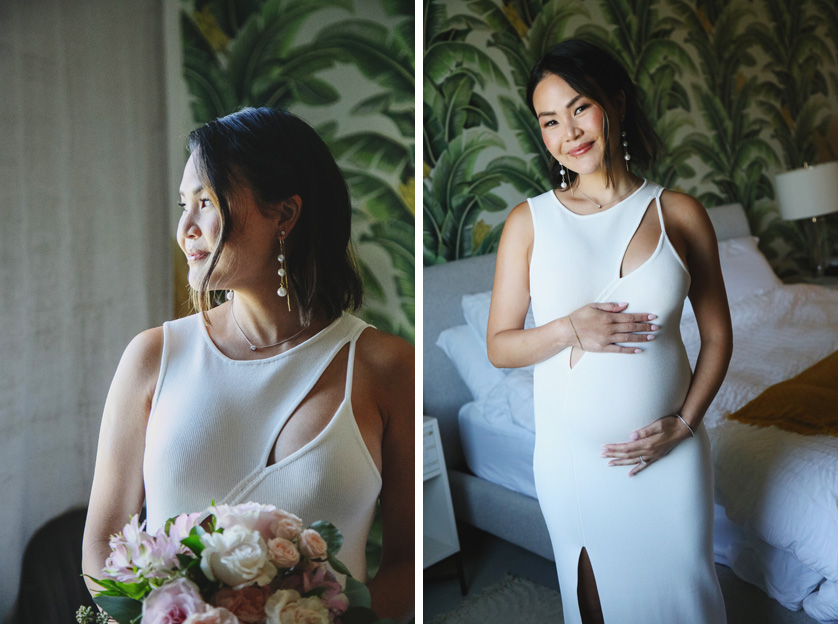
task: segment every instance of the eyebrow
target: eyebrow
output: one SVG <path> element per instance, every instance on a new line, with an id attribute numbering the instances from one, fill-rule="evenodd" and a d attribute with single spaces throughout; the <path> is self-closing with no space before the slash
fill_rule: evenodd
<path id="1" fill-rule="evenodd" d="M 570 108 L 581 98 L 585 96 L 578 94 L 565 105 L 568 110 Z M 553 111 L 545 111 L 538 114 L 536 118 L 540 118 L 543 116 L 551 116 L 557 114 Z"/>
<path id="2" fill-rule="evenodd" d="M 203 191 L 204 187 L 201 185 L 196 187 L 192 190 L 190 194 L 194 195 L 199 193 Z M 184 196 L 184 192 L 181 188 L 179 192 L 180 197 Z"/>

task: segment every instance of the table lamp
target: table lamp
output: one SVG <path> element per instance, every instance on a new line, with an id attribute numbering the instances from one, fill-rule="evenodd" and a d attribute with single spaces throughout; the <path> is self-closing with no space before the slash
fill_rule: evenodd
<path id="1" fill-rule="evenodd" d="M 775 178 L 777 196 L 781 217 L 785 220 L 794 220 L 807 219 L 811 256 L 815 272 L 819 276 L 823 276 L 829 262 L 831 250 L 828 241 L 828 231 L 824 215 L 838 212 L 838 161 L 810 166 L 779 174 Z"/>

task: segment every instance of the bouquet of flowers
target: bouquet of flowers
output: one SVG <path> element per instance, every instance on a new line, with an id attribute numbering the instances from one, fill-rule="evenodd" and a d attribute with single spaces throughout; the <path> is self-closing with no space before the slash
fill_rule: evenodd
<path id="1" fill-rule="evenodd" d="M 147 533 L 134 515 L 119 534 L 110 537 L 111 552 L 103 571 L 105 579 L 90 578 L 103 588 L 93 599 L 117 624 L 384 624 L 392 620 L 379 620 L 369 608 L 369 592 L 364 584 L 352 578 L 347 567 L 335 557 L 343 543 L 341 533 L 328 522 L 316 522 L 304 529 L 301 518 L 273 506 L 249 502 L 235 506 L 223 505 L 209 507 L 209 517 L 201 523 L 202 513 L 184 514 L 171 519 L 154 535 Z M 92 624 L 107 620 L 103 614 L 94 614 L 90 608 L 81 608 L 77 613 L 78 624 Z M 346 575 L 345 587 L 336 579 L 335 572 Z"/>

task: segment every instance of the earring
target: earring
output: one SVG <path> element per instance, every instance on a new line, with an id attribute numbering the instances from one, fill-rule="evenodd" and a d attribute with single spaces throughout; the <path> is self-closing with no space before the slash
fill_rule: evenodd
<path id="1" fill-rule="evenodd" d="M 560 172 L 559 172 L 562 177 L 561 179 L 560 188 L 564 189 L 568 187 L 567 181 L 565 177 L 566 173 L 567 173 L 563 165 L 559 161 L 560 168 Z"/>
<path id="2" fill-rule="evenodd" d="M 626 166 L 627 171 L 630 171 L 629 166 L 629 161 L 632 159 L 628 151 L 628 143 L 626 137 L 626 132 L 622 131 L 621 135 L 622 139 L 622 143 L 624 154 L 624 158 Z"/>
<path id="3" fill-rule="evenodd" d="M 279 253 L 276 259 L 279 261 L 280 265 L 277 272 L 280 278 L 280 285 L 277 291 L 279 297 L 288 297 L 288 286 L 286 264 L 285 247 L 284 238 L 279 239 Z M 287 300 L 288 309 L 290 313 L 290 297 Z M 285 231 L 281 231 L 282 236 L 285 236 Z"/>

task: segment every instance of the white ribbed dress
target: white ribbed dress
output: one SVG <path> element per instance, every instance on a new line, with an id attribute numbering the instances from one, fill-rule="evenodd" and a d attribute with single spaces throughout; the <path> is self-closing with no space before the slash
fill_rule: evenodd
<path id="1" fill-rule="evenodd" d="M 216 504 L 235 504 L 248 501 L 271 504 L 300 516 L 306 525 L 319 519 L 331 522 L 342 532 L 345 542 L 338 556 L 357 579 L 366 580 L 365 546 L 382 480 L 357 426 L 350 402 L 356 341 L 368 324 L 346 313 L 310 339 L 274 357 L 251 361 L 232 360 L 221 353 L 209 338 L 200 314 L 165 323 L 161 368 L 147 427 L 144 466 L 148 527 L 154 531 L 170 517 L 186 512 L 202 511 L 214 500 Z M 345 398 L 326 428 L 312 441 L 278 463 L 268 466 L 269 455 L 284 423 L 315 384 L 335 356 L 349 342 Z"/>
<path id="2" fill-rule="evenodd" d="M 723 624 L 726 620 L 722 597 L 714 568 L 712 542 L 713 516 L 712 469 L 707 436 L 704 427 L 633 478 L 628 478 L 629 467 L 609 467 L 600 454 L 605 443 L 629 442 L 629 433 L 680 410 L 691 382 L 691 371 L 678 326 L 691 277 L 667 236 L 658 200 L 663 188 L 646 181 L 633 195 L 607 210 L 589 215 L 577 215 L 562 205 L 552 190 L 529 200 L 534 228 L 534 244 L 530 269 L 530 286 L 535 323 L 540 326 L 592 302 L 629 302 L 628 312 L 656 313 L 660 328 L 654 341 L 641 345 L 643 354 L 585 353 L 571 369 L 569 347 L 534 367 L 534 393 L 536 430 L 534 471 L 537 494 L 551 537 L 561 589 L 565 624 L 581 623 L 577 594 L 578 562 L 584 546 L 593 566 L 605 624 Z M 624 254 L 651 201 L 656 205 L 662 231 L 656 249 L 645 263 L 624 277 L 619 276 Z"/>

